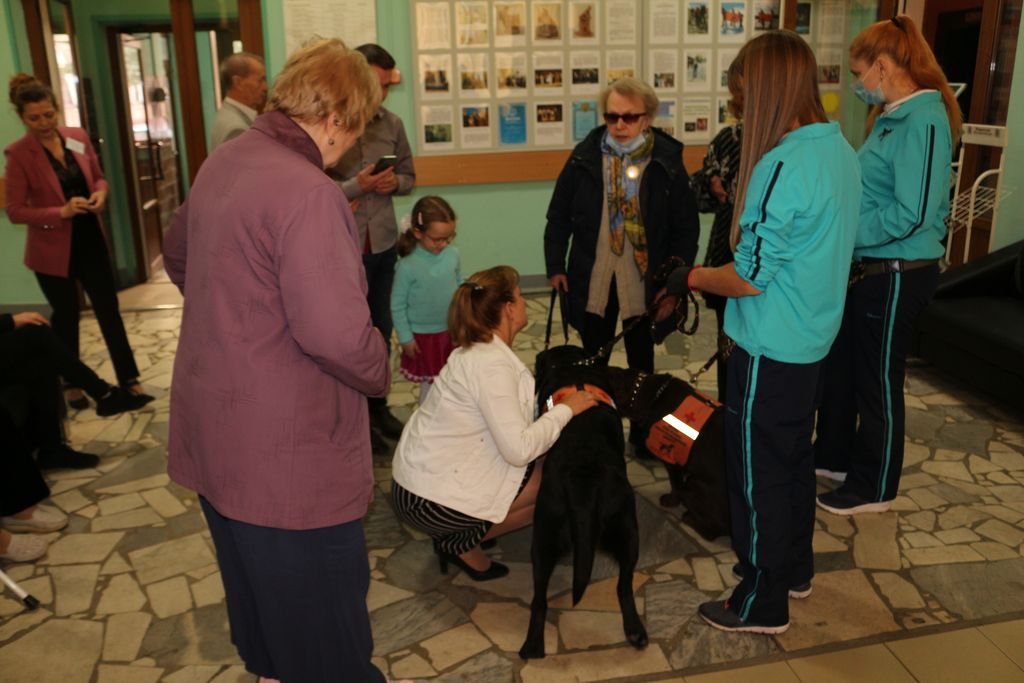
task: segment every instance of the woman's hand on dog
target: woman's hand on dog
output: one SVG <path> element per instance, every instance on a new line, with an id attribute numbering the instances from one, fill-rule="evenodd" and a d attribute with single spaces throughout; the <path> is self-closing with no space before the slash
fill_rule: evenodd
<path id="1" fill-rule="evenodd" d="M 598 399 L 596 395 L 590 391 L 582 390 L 571 394 L 564 399 L 562 403 L 571 409 L 573 417 L 593 407 L 598 403 Z"/>

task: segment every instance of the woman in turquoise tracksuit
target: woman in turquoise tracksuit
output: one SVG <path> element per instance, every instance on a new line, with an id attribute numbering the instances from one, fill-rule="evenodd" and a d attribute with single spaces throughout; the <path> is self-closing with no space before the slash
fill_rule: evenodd
<path id="1" fill-rule="evenodd" d="M 917 27 L 904 15 L 868 27 L 857 36 L 850 47 L 850 63 L 858 96 L 873 106 L 870 135 L 859 151 L 863 192 L 854 258 L 863 268 L 863 277 L 849 291 L 842 327 L 827 361 L 825 388 L 815 444 L 816 465 L 823 474 L 844 482 L 838 489 L 818 496 L 818 505 L 831 512 L 846 515 L 887 510 L 898 489 L 903 460 L 905 359 L 914 322 L 935 291 L 948 211 L 952 151 L 962 116 L 945 78 Z"/>
<path id="2" fill-rule="evenodd" d="M 847 280 L 846 268 L 836 268 L 852 256 L 861 191 L 857 159 L 835 123 L 828 122 L 819 98 L 814 55 L 803 39 L 789 31 L 773 31 L 752 40 L 739 52 L 745 120 L 736 204 L 732 234 L 735 262 L 716 268 L 677 268 L 666 287 L 670 295 L 694 289 L 728 296 L 724 330 L 737 344 L 729 359 L 726 413 L 726 451 L 733 547 L 740 562 L 735 570 L 742 578 L 727 601 L 704 603 L 699 610 L 704 620 L 721 630 L 780 633 L 789 627 L 788 597 L 808 597 L 813 574 L 814 470 L 811 442 L 821 366 L 840 327 Z"/>

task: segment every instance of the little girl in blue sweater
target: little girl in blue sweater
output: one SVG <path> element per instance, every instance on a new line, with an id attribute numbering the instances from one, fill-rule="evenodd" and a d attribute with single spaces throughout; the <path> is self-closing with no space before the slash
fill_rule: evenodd
<path id="1" fill-rule="evenodd" d="M 456 216 L 448 202 L 437 196 L 425 196 L 417 201 L 413 208 L 408 226 L 399 238 L 397 248 L 400 259 L 397 265 L 391 297 L 392 319 L 402 351 L 400 371 L 408 380 L 421 383 L 419 403 L 424 401 L 431 384 L 444 365 L 453 347 L 448 331 L 448 308 L 455 290 L 462 281 L 458 250 L 450 246 L 455 237 Z"/>

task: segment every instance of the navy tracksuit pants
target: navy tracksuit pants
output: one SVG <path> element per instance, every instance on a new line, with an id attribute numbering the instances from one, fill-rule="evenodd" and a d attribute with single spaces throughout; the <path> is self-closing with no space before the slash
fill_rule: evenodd
<path id="1" fill-rule="evenodd" d="M 903 388 L 907 356 L 915 320 L 934 295 L 938 279 L 938 266 L 934 265 L 905 272 L 873 275 L 858 282 L 848 293 L 841 329 L 825 362 L 823 396 L 814 448 L 816 467 L 848 473 L 844 489 L 868 501 L 888 501 L 896 496 L 903 464 L 905 415 Z"/>
<path id="2" fill-rule="evenodd" d="M 726 451 L 733 548 L 743 569 L 743 579 L 735 588 L 727 605 L 745 621 L 766 625 L 788 624 L 788 588 L 810 581 L 814 574 L 812 541 L 815 515 L 815 483 L 813 453 L 811 443 L 822 362 L 798 364 L 780 362 L 761 356 L 752 356 L 738 345 L 729 357 L 726 414 Z"/>

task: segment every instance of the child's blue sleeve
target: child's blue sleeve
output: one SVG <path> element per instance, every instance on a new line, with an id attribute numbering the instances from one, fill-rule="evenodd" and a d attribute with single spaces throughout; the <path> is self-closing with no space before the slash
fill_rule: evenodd
<path id="1" fill-rule="evenodd" d="M 396 266 L 391 295 L 391 308 L 392 322 L 400 344 L 404 344 L 414 340 L 408 315 L 408 299 L 413 283 L 411 272 L 412 269 L 407 266 L 403 268 L 403 261 L 400 260 Z"/>
<path id="2" fill-rule="evenodd" d="M 748 186 L 741 218 L 741 236 L 734 255 L 736 272 L 753 287 L 763 292 L 773 280 L 780 267 L 791 259 L 791 250 L 788 243 L 796 214 L 803 203 L 793 190 L 792 171 L 788 166 L 797 162 L 777 160 L 769 162 L 763 160 L 755 166 Z"/>

